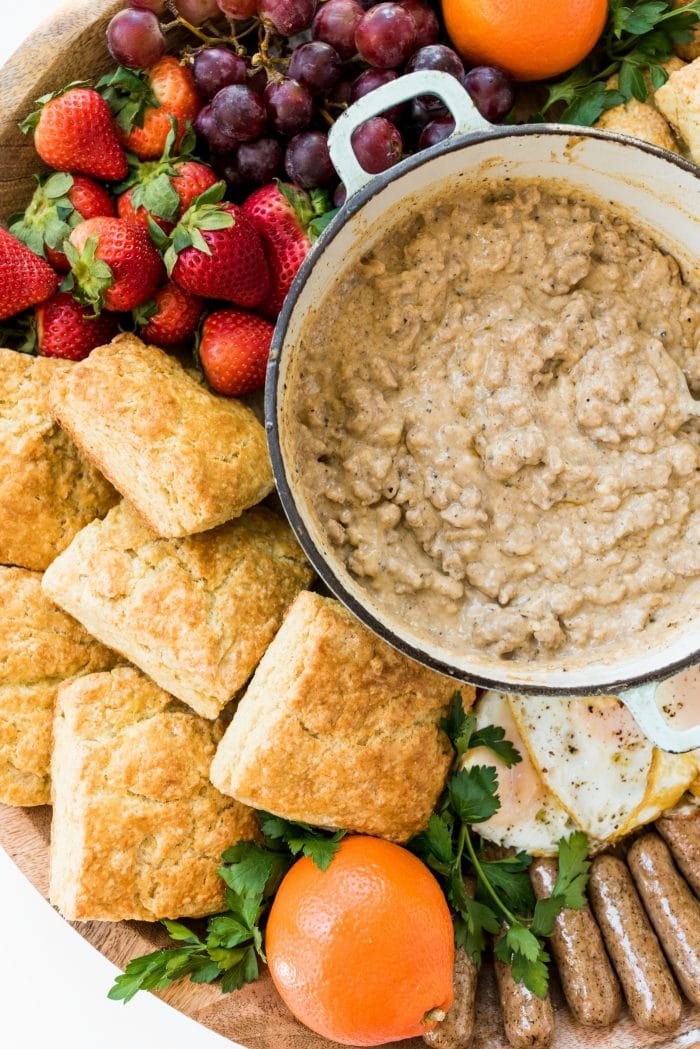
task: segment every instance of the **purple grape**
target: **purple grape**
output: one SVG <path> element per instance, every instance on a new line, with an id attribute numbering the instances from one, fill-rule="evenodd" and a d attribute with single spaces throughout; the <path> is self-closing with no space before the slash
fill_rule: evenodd
<path id="1" fill-rule="evenodd" d="M 439 35 L 439 23 L 434 10 L 421 0 L 400 0 L 400 6 L 411 15 L 416 25 L 417 36 L 416 47 L 421 48 L 436 42 Z"/>
<path id="2" fill-rule="evenodd" d="M 283 163 L 283 149 L 279 142 L 272 138 L 262 138 L 256 141 L 240 144 L 237 155 L 237 165 L 239 173 L 245 181 L 255 186 L 267 184 L 282 173 Z"/>
<path id="3" fill-rule="evenodd" d="M 219 9 L 217 4 L 217 0 L 175 0 L 175 5 L 179 14 L 192 25 L 199 25 L 210 18 L 216 17 L 219 13 Z"/>
<path id="4" fill-rule="evenodd" d="M 354 75 L 345 75 L 339 81 L 329 94 L 328 100 L 337 104 L 349 105 L 352 100 L 352 91 L 355 80 Z"/>
<path id="5" fill-rule="evenodd" d="M 217 174 L 226 181 L 228 188 L 230 194 L 239 198 L 243 197 L 250 191 L 250 187 L 248 183 L 241 174 L 238 168 L 237 157 L 237 153 L 234 152 L 225 156 L 218 157 L 214 160 L 213 165 Z"/>
<path id="6" fill-rule="evenodd" d="M 260 137 L 266 127 L 266 113 L 262 101 L 247 85 L 233 84 L 222 89 L 215 95 L 211 103 L 211 115 L 219 130 L 236 142 L 250 141 Z"/>
<path id="7" fill-rule="evenodd" d="M 166 0 L 129 0 L 129 6 L 136 9 L 149 10 L 157 14 L 163 14 L 166 9 Z"/>
<path id="8" fill-rule="evenodd" d="M 352 85 L 351 101 L 354 102 L 387 83 L 397 79 L 397 74 L 392 71 L 369 68 L 359 75 Z M 403 103 L 385 110 L 383 114 L 391 123 L 399 123 L 405 115 L 406 107 Z"/>
<path id="9" fill-rule="evenodd" d="M 255 16 L 257 13 L 257 0 L 217 0 L 219 10 L 230 19 L 237 20 L 245 20 Z"/>
<path id="10" fill-rule="evenodd" d="M 384 2 L 371 8 L 363 17 L 356 30 L 355 41 L 358 52 L 369 65 L 382 69 L 392 69 L 404 64 L 415 48 L 417 37 L 417 31 L 415 22 L 411 15 L 396 3 Z"/>
<path id="11" fill-rule="evenodd" d="M 401 135 L 396 126 L 384 117 L 380 116 L 371 118 L 359 126 L 352 135 L 352 145 L 358 160 L 364 169 L 371 174 L 376 174 L 386 170 L 401 159 L 403 148 L 403 143 Z"/>
<path id="12" fill-rule="evenodd" d="M 258 7 L 258 12 L 263 22 L 269 22 L 281 35 L 289 37 L 297 34 L 310 25 L 316 10 L 316 0 L 259 0 Z"/>
<path id="13" fill-rule="evenodd" d="M 212 114 L 211 103 L 201 109 L 193 121 L 193 127 L 197 135 L 204 139 L 212 152 L 219 154 L 226 154 L 236 147 L 236 142 L 231 136 L 224 133 L 217 124 Z"/>
<path id="14" fill-rule="evenodd" d="M 320 41 L 311 41 L 298 47 L 293 51 L 288 71 L 290 77 L 303 85 L 313 95 L 321 95 L 325 97 L 338 81 L 341 75 L 342 63 L 337 51 L 330 44 Z"/>
<path id="15" fill-rule="evenodd" d="M 445 116 L 436 119 L 427 124 L 423 129 L 418 140 L 418 149 L 421 150 L 428 148 L 444 140 L 450 136 L 455 128 L 455 124 L 454 119 L 450 116 Z"/>
<path id="16" fill-rule="evenodd" d="M 499 123 L 503 121 L 511 110 L 514 103 L 514 93 L 512 83 L 506 74 L 500 68 L 481 66 L 471 69 L 464 80 L 465 87 L 473 101 L 484 118 L 492 123 Z"/>
<path id="17" fill-rule="evenodd" d="M 343 206 L 347 198 L 347 192 L 344 183 L 340 182 L 333 193 L 333 207 L 339 208 Z"/>
<path id="18" fill-rule="evenodd" d="M 355 0 L 328 0 L 321 7 L 315 16 L 312 27 L 313 38 L 329 44 L 334 48 L 343 60 L 348 60 L 356 54 L 355 35 L 356 30 L 364 14 L 362 6 Z"/>
<path id="19" fill-rule="evenodd" d="M 224 87 L 234 84 L 241 84 L 246 82 L 246 68 L 245 61 L 229 49 L 222 47 L 210 47 L 202 50 L 195 55 L 192 70 L 195 84 L 204 97 L 211 99 Z"/>
<path id="20" fill-rule="evenodd" d="M 308 189 L 327 185 L 337 177 L 329 154 L 326 135 L 319 131 L 307 131 L 292 138 L 287 147 L 285 158 L 285 170 L 290 180 L 301 188 Z"/>
<path id="21" fill-rule="evenodd" d="M 410 122 L 417 130 L 421 131 L 432 121 L 449 117 L 449 110 L 437 97 L 424 95 L 417 98 L 413 99 L 410 105 Z"/>
<path id="22" fill-rule="evenodd" d="M 313 117 L 314 107 L 313 99 L 308 89 L 291 78 L 276 82 L 271 81 L 264 90 L 263 98 L 271 126 L 279 134 L 291 136 L 304 131 L 308 128 Z"/>
<path id="23" fill-rule="evenodd" d="M 132 68 L 140 69 L 152 66 L 162 57 L 166 49 L 166 42 L 158 19 L 153 11 L 131 8 L 127 8 L 114 15 L 107 27 L 107 46 L 110 54 L 117 63 Z"/>
<path id="24" fill-rule="evenodd" d="M 264 67 L 253 68 L 248 64 L 248 73 L 247 84 L 257 95 L 262 96 L 268 83 L 268 78 L 267 73 Z"/>
<path id="25" fill-rule="evenodd" d="M 462 60 L 453 49 L 441 44 L 432 44 L 420 48 L 411 57 L 406 67 L 406 72 L 425 70 L 437 70 L 446 72 L 462 82 L 464 77 L 464 66 Z"/>

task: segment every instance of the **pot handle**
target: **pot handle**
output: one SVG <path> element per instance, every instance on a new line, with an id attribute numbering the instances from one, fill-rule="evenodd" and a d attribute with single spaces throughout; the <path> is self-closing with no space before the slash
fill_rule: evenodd
<path id="1" fill-rule="evenodd" d="M 376 176 L 367 172 L 360 164 L 352 147 L 352 135 L 359 125 L 393 106 L 426 94 L 437 96 L 449 110 L 455 122 L 455 128 L 450 137 L 491 129 L 492 125 L 481 116 L 466 90 L 451 74 L 434 70 L 426 70 L 406 74 L 380 87 L 364 96 L 350 106 L 335 122 L 328 135 L 328 145 L 331 159 L 338 174 L 345 186 L 348 199 Z"/>
<path id="2" fill-rule="evenodd" d="M 656 693 L 660 682 L 652 682 L 618 693 L 618 698 L 629 710 L 645 736 L 659 749 L 673 753 L 683 753 L 700 748 L 700 724 L 680 731 L 671 727 L 656 703 Z"/>

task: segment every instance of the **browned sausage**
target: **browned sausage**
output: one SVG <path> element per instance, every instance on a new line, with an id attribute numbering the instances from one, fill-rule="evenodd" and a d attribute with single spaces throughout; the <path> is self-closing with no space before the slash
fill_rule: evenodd
<path id="1" fill-rule="evenodd" d="M 454 1002 L 445 1019 L 432 1031 L 423 1036 L 424 1042 L 435 1049 L 467 1049 L 471 1044 L 474 1026 L 475 1010 L 475 1002 L 478 974 L 477 968 L 462 948 L 457 948 L 455 955 L 454 978 L 454 987 L 455 995 Z"/>
<path id="2" fill-rule="evenodd" d="M 546 1049 L 552 1044 L 554 1035 L 554 1016 L 550 996 L 540 999 L 527 989 L 524 984 L 515 982 L 509 965 L 495 958 L 495 970 L 506 1038 L 510 1045 L 516 1049 Z"/>
<path id="3" fill-rule="evenodd" d="M 661 1033 L 674 1030 L 680 1022 L 682 1011 L 682 1002 L 653 930 L 647 918 L 627 867 L 622 861 L 610 855 L 600 855 L 592 864 L 589 886 L 589 899 L 606 944 L 607 949 L 621 982 L 633 1019 L 643 1029 Z"/>
<path id="4" fill-rule="evenodd" d="M 646 909 L 682 990 L 693 1004 L 700 1005 L 700 904 L 676 869 L 667 845 L 656 835 L 649 833 L 635 841 L 628 852 L 627 861 Z"/>
<path id="5" fill-rule="evenodd" d="M 679 818 L 663 818 L 657 821 L 656 827 L 669 846 L 680 869 L 688 882 L 699 897 L 700 895 L 700 808 L 696 813 L 689 817 Z"/>
<path id="6" fill-rule="evenodd" d="M 570 1008 L 576 1019 L 584 1025 L 596 1027 L 610 1026 L 618 1019 L 622 1006 L 622 996 L 620 986 L 607 956 L 600 931 L 588 906 L 579 911 L 568 909 L 561 912 L 556 920 L 554 932 L 549 941 L 559 973 L 564 993 Z M 551 896 L 557 878 L 558 868 L 556 859 L 537 859 L 530 868 L 530 876 L 537 899 Z"/>

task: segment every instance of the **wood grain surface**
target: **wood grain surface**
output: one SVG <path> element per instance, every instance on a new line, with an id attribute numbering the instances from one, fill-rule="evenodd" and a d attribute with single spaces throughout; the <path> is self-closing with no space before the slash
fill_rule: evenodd
<path id="1" fill-rule="evenodd" d="M 16 124 L 32 110 L 36 98 L 71 81 L 89 79 L 101 74 L 112 64 L 105 46 L 104 27 L 114 12 L 124 6 L 123 0 L 73 0 L 59 7 L 52 18 L 39 28 L 0 71 L 0 143 L 3 161 L 0 170 L 0 220 L 6 222 L 10 214 L 24 207 L 32 191 L 33 175 L 41 167 L 30 138 L 21 134 Z M 227 996 L 214 988 L 185 982 L 159 994 L 166 1002 L 220 1034 L 253 1049 L 331 1049 L 335 1045 L 313 1034 L 293 1019 L 275 992 L 267 973 L 259 982 Z M 642 1049 L 653 1046 L 683 1046 L 689 1049 L 694 1036 L 700 1037 L 700 1009 L 688 1010 L 678 1037 L 670 1041 L 643 1034 L 626 1016 L 612 1031 L 596 1032 L 578 1026 L 564 1006 L 559 991 L 555 988 L 557 1027 L 555 1049 Z M 50 808 L 15 809 L 0 805 L 0 844 L 43 896 L 47 893 Z M 115 964 L 123 967 L 130 958 L 168 943 L 161 926 L 134 922 L 110 923 L 91 922 L 74 924 L 78 932 Z M 506 1049 L 491 970 L 485 966 L 479 984 L 475 1049 Z M 421 1049 L 422 1041 L 394 1043 L 393 1049 Z"/>

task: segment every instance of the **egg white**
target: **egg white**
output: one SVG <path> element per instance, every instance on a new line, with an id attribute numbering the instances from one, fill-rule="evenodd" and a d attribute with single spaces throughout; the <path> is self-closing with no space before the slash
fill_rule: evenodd
<path id="1" fill-rule="evenodd" d="M 477 729 L 490 725 L 503 727 L 507 738 L 521 754 L 522 761 L 508 769 L 493 751 L 483 746 L 467 752 L 462 766 L 468 768 L 478 765 L 494 766 L 498 773 L 498 792 L 502 807 L 488 820 L 474 827 L 484 839 L 498 845 L 527 851 L 534 855 L 547 856 L 556 854 L 558 841 L 576 829 L 566 811 L 546 788 L 532 763 L 514 720 L 506 697 L 500 693 L 491 691 L 485 693 L 474 708 Z"/>

